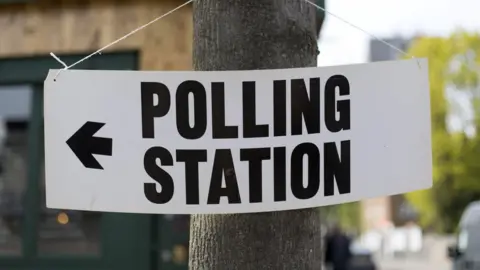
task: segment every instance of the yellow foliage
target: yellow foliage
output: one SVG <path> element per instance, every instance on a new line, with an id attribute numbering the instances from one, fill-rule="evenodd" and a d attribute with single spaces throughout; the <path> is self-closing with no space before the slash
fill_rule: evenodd
<path id="1" fill-rule="evenodd" d="M 452 198 L 466 190 L 476 198 L 476 194 L 480 194 L 480 136 L 468 137 L 463 131 L 455 135 L 448 131 L 446 121 L 449 114 L 453 109 L 452 105 L 446 98 L 445 92 L 448 87 L 463 91 L 480 94 L 478 76 L 480 69 L 480 37 L 478 33 L 470 33 L 459 31 L 446 38 L 438 37 L 424 37 L 416 39 L 412 44 L 409 50 L 409 54 L 419 58 L 428 58 L 431 102 L 433 177 L 434 185 L 432 189 L 414 192 L 406 195 L 408 199 L 420 213 L 421 223 L 427 226 L 439 221 L 447 215 L 441 205 L 448 208 L 448 202 L 451 198 L 439 197 L 450 193 Z M 480 125 L 480 104 L 478 99 L 473 101 L 475 105 L 476 117 L 475 122 Z M 441 188 L 449 188 L 448 192 L 436 192 Z M 453 183 L 443 184 L 449 181 Z"/>

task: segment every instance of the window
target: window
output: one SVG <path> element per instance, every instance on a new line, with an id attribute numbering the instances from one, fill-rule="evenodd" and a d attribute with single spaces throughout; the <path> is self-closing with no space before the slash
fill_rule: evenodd
<path id="1" fill-rule="evenodd" d="M 30 116 L 32 89 L 27 86 L 0 86 L 0 255 L 21 255 L 22 251 L 22 231 L 25 211 L 23 203 L 26 190 L 28 163 L 28 120 Z"/>

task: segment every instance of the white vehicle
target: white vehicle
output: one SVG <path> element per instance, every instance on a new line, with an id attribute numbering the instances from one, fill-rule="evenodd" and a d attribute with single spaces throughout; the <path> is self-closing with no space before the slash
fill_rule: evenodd
<path id="1" fill-rule="evenodd" d="M 453 270 L 480 270 L 480 201 L 476 201 L 469 204 L 462 215 L 459 225 L 459 234 L 456 243 L 448 248 L 448 254 L 453 262 Z"/>

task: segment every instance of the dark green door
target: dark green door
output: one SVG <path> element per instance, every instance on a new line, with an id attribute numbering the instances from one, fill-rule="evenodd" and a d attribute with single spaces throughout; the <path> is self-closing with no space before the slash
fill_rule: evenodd
<path id="1" fill-rule="evenodd" d="M 151 260 L 152 258 L 152 269 L 161 270 L 188 270 L 189 223 L 189 215 L 157 215 L 152 217 L 152 232 L 151 237 L 153 246 Z"/>
<path id="2" fill-rule="evenodd" d="M 92 270 L 97 269 L 120 270 L 124 269 L 147 270 L 153 269 L 151 236 L 155 233 L 152 222 L 157 222 L 157 218 L 147 215 L 52 210 L 45 207 L 43 123 L 43 83 L 49 68 L 58 68 L 58 63 L 49 57 L 37 57 L 18 59 L 0 59 L 0 270 L 30 269 L 40 270 L 73 269 Z M 96 56 L 78 65 L 78 69 L 131 70 L 137 69 L 139 59 L 134 51 L 127 53 L 113 53 Z M 61 57 L 66 63 L 73 63 L 82 57 L 78 55 Z"/>

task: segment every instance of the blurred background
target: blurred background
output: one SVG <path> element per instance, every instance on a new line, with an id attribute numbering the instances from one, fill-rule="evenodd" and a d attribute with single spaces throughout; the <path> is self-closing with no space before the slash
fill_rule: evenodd
<path id="1" fill-rule="evenodd" d="M 475 203 L 480 197 L 480 137 L 476 134 L 480 124 L 480 87 L 479 83 L 480 43 L 480 20 L 476 15 L 480 7 L 480 1 L 472 0 L 390 0 L 386 1 L 376 0 L 355 1 L 343 0 L 326 0 L 326 6 L 329 11 L 356 25 L 372 35 L 366 34 L 331 16 L 326 16 L 319 40 L 320 54 L 318 58 L 319 66 L 338 65 L 393 60 L 411 57 L 427 57 L 429 61 L 429 72 L 431 89 L 432 137 L 434 176 L 433 189 L 389 197 L 374 198 L 354 203 L 322 208 L 327 228 L 330 224 L 338 222 L 355 240 L 355 252 L 370 255 L 378 269 L 387 270 L 443 270 L 451 269 L 455 270 L 480 269 L 480 230 L 480 205 Z M 409 54 L 401 54 L 376 39 L 380 38 Z"/>
<path id="2" fill-rule="evenodd" d="M 409 57 L 381 43 L 374 36 L 384 39 L 412 56 L 428 58 L 430 71 L 434 175 L 433 189 L 408 194 L 364 200 L 360 202 L 320 208 L 326 233 L 333 224 L 340 224 L 353 240 L 352 251 L 358 260 L 358 269 L 368 269 L 369 264 L 383 270 L 473 270 L 480 267 L 480 213 L 480 158 L 480 137 L 476 134 L 480 122 L 479 83 L 480 43 L 480 20 L 477 16 L 480 6 L 479 0 L 362 0 L 316 0 L 330 11 L 374 35 L 369 35 L 319 11 L 318 22 L 324 21 L 319 38 L 319 66 L 337 65 L 392 60 Z M 154 269 L 163 270 L 188 269 L 188 215 L 144 215 L 50 210 L 45 208 L 43 162 L 43 82 L 49 69 L 63 67 L 48 55 L 53 51 L 68 65 L 179 5 L 182 0 L 0 0 L 0 269 L 48 270 L 99 269 Z M 192 11 L 190 5 L 161 20 L 77 66 L 82 69 L 149 70 L 190 70 L 192 65 Z"/>

